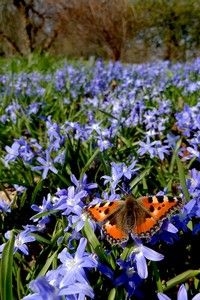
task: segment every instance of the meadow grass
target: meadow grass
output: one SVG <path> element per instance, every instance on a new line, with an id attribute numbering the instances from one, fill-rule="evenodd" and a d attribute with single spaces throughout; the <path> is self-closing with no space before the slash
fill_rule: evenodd
<path id="1" fill-rule="evenodd" d="M 15 58 L 8 60 L 1 60 L 0 75 L 0 95 L 1 99 L 0 118 L 0 221 L 1 229 L 0 296 L 2 300 L 7 299 L 158 299 L 175 299 L 178 291 L 178 299 L 187 293 L 190 298 L 196 295 L 199 289 L 199 243 L 200 151 L 199 147 L 200 135 L 200 60 L 184 63 L 159 62 L 136 65 L 124 65 L 119 62 L 87 61 L 70 62 L 49 57 L 33 55 L 26 59 Z M 164 195 L 179 196 L 183 199 L 184 207 L 168 220 L 164 221 L 159 231 L 147 240 L 131 237 L 126 244 L 113 245 L 107 242 L 98 225 L 84 214 L 85 206 L 103 201 L 120 199 L 130 193 L 137 197 L 149 195 Z"/>

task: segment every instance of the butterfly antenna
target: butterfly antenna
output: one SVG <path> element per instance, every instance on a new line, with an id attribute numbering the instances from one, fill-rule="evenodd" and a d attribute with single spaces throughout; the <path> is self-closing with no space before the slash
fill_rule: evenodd
<path id="1" fill-rule="evenodd" d="M 124 188 L 122 185 L 118 185 L 118 189 L 119 188 L 121 192 L 124 192 L 122 193 L 126 195 L 126 196 L 130 194 L 131 192 L 129 187 L 129 189 L 127 188 L 126 187 L 124 183 Z"/>

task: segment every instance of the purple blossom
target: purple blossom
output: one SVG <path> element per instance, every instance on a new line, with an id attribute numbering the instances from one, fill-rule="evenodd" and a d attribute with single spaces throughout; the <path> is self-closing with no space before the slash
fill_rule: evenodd
<path id="1" fill-rule="evenodd" d="M 149 136 L 146 137 L 146 142 L 140 141 L 139 144 L 140 147 L 139 147 L 138 151 L 137 151 L 140 156 L 141 156 L 147 153 L 149 154 L 152 159 L 154 157 L 156 153 L 155 152 L 154 142 L 155 141 L 151 142 Z"/>
<path id="2" fill-rule="evenodd" d="M 97 144 L 101 152 L 102 152 L 112 147 L 112 143 L 107 139 L 106 138 L 98 137 L 97 142 Z"/>
<path id="3" fill-rule="evenodd" d="M 114 191 L 116 187 L 119 183 L 121 179 L 123 176 L 127 179 L 131 179 L 132 176 L 136 174 L 136 173 L 139 168 L 135 167 L 137 162 L 136 160 L 133 160 L 131 164 L 128 166 L 124 163 L 118 163 L 112 162 L 111 165 L 111 176 L 109 176 L 105 175 L 101 177 L 104 179 L 104 185 L 108 183 L 110 183 L 111 187 L 111 190 Z"/>
<path id="4" fill-rule="evenodd" d="M 64 165 L 66 157 L 66 150 L 64 150 L 57 154 L 56 157 L 54 159 L 54 163 L 59 163 L 60 165 Z"/>
<path id="5" fill-rule="evenodd" d="M 15 184 L 13 184 L 14 187 L 18 194 L 21 194 L 27 190 L 27 188 L 23 186 Z"/>
<path id="6" fill-rule="evenodd" d="M 138 152 L 139 155 L 143 155 L 147 153 L 149 154 L 151 158 L 155 157 L 159 157 L 162 161 L 165 157 L 165 154 L 169 155 L 167 154 L 171 153 L 169 151 L 169 147 L 168 145 L 164 145 L 164 143 L 159 140 L 155 140 L 151 142 L 149 136 L 147 136 L 146 139 L 146 143 L 142 141 L 139 142 L 140 149 L 139 147 Z"/>
<path id="7" fill-rule="evenodd" d="M 55 270 L 48 271 L 45 277 L 41 277 L 31 282 L 30 289 L 35 293 L 24 298 L 26 300 L 39 299 L 43 300 L 49 298 L 61 300 L 62 298 L 59 296 L 67 296 L 67 299 L 77 299 L 84 300 L 86 296 L 94 299 L 94 294 L 92 289 L 89 285 L 87 279 L 85 270 L 97 267 L 97 262 L 92 254 L 88 254 L 85 250 L 86 244 L 87 242 L 85 238 L 81 238 L 75 254 L 70 254 L 65 248 L 58 256 L 62 264 Z"/>
<path id="8" fill-rule="evenodd" d="M 52 122 L 51 119 L 51 117 L 49 116 L 46 122 L 47 133 L 49 138 L 49 146 L 51 150 L 59 150 L 64 141 L 64 137 L 61 135 L 60 131 L 60 127 L 56 122 Z"/>
<path id="9" fill-rule="evenodd" d="M 37 102 L 33 102 L 35 103 L 32 103 L 28 106 L 26 110 L 28 115 L 33 115 L 31 114 L 35 115 L 37 114 L 42 104 L 43 103 Z"/>
<path id="10" fill-rule="evenodd" d="M 162 160 L 164 159 L 166 154 L 168 155 L 170 153 L 169 151 L 169 147 L 168 145 L 164 145 L 159 139 L 159 141 L 155 141 L 154 143 L 156 151 L 156 155 Z"/>
<path id="11" fill-rule="evenodd" d="M 132 260 L 126 260 L 126 261 L 119 259 L 117 262 L 121 269 L 121 274 L 115 279 L 114 284 L 117 286 L 124 286 L 128 294 L 128 297 L 130 297 L 135 294 L 137 295 L 137 289 L 142 281 L 141 277 L 139 277 L 139 276 L 135 270 L 134 266 L 133 268 Z"/>
<path id="12" fill-rule="evenodd" d="M 2 198 L 2 200 L 0 196 L 0 198 L 0 212 L 5 213 L 3 214 L 8 213 L 12 212 L 11 211 L 11 203 L 9 203 Z"/>
<path id="13" fill-rule="evenodd" d="M 65 287 L 64 287 L 59 291 L 59 295 L 63 295 L 68 297 L 66 299 L 72 300 L 76 300 L 76 299 L 80 300 L 84 300 L 87 298 L 85 297 L 90 297 L 90 299 L 93 299 L 94 297 L 94 293 L 92 287 L 88 285 L 90 284 L 77 282 Z"/>
<path id="14" fill-rule="evenodd" d="M 39 278 L 30 282 L 29 287 L 29 289 L 35 294 L 30 294 L 24 297 L 22 300 L 44 300 L 48 299 L 57 300 L 61 300 L 62 298 L 62 297 L 58 295 L 58 290 L 49 283 L 45 277 L 39 277 Z"/>
<path id="15" fill-rule="evenodd" d="M 166 243 L 171 244 L 175 243 L 173 242 L 178 239 L 178 234 L 177 236 L 178 230 L 177 227 L 176 227 L 166 219 L 163 222 L 161 227 L 159 231 L 151 237 L 151 244 L 155 244 L 163 241 Z M 178 220 L 178 216 L 176 220 L 175 224 L 176 223 L 179 221 L 179 226 L 178 228 L 183 229 L 183 221 Z M 175 217 L 171 217 L 173 218 L 174 221 L 175 219 Z"/>
<path id="16" fill-rule="evenodd" d="M 190 177 L 191 178 L 187 179 L 187 186 L 190 193 L 194 198 L 195 196 L 195 198 L 200 196 L 200 171 L 196 170 L 197 169 L 193 169 L 189 171 Z"/>
<path id="17" fill-rule="evenodd" d="M 83 174 L 82 178 L 79 180 L 78 181 L 76 177 L 74 177 L 76 176 L 72 174 L 70 177 L 70 178 L 72 182 L 76 187 L 76 190 L 79 191 L 84 190 L 89 193 L 90 190 L 93 189 L 97 188 L 97 184 L 95 183 L 87 183 L 87 175 L 85 174 Z"/>
<path id="18" fill-rule="evenodd" d="M 93 268 L 97 266 L 97 262 L 94 257 L 86 252 L 85 253 L 85 249 L 87 242 L 86 238 L 81 238 L 80 242 L 74 255 L 70 254 L 66 249 L 63 249 L 61 253 L 58 256 L 61 262 L 61 266 L 59 268 L 59 272 L 63 277 L 61 281 L 60 282 L 60 286 L 61 288 L 69 284 L 77 282 L 83 283 L 87 282 L 87 278 L 85 272 L 85 268 Z"/>
<path id="19" fill-rule="evenodd" d="M 28 248 L 29 247 L 25 244 L 28 243 L 35 241 L 35 237 L 32 235 L 30 230 L 29 229 L 25 229 L 15 236 L 14 249 L 14 253 L 19 252 L 24 253 L 22 254 L 27 255 L 29 254 Z M 8 239 L 9 240 L 11 236 L 11 231 L 7 231 L 5 235 L 6 239 Z M 5 243 L 0 246 L 0 252 L 2 252 L 5 245 Z"/>
<path id="20" fill-rule="evenodd" d="M 164 257 L 163 255 L 145 246 L 137 239 L 138 240 L 135 240 L 137 246 L 134 249 L 134 250 L 131 255 L 131 259 L 134 259 L 136 263 L 136 265 L 137 271 L 139 276 L 144 279 L 148 277 L 148 272 L 146 260 L 147 259 L 154 261 L 159 261 L 163 259 Z"/>
<path id="21" fill-rule="evenodd" d="M 42 203 L 42 205 L 39 205 L 39 206 L 35 204 L 31 205 L 31 208 L 35 211 L 39 213 L 41 213 L 50 212 L 53 208 L 52 197 L 49 193 L 47 196 L 47 200 L 44 196 Z M 45 224 L 49 222 L 49 217 L 47 216 L 42 216 L 40 222 L 39 220 L 39 224 Z M 38 221 L 38 218 L 32 217 L 32 220 L 33 218 L 35 222 Z"/>
<path id="22" fill-rule="evenodd" d="M 180 129 L 178 130 L 182 130 L 184 135 L 188 137 L 190 137 L 192 132 L 200 129 L 199 120 L 200 116 L 199 115 L 200 104 L 199 103 L 195 106 L 191 107 L 189 105 L 185 105 L 181 112 L 177 113 L 176 112 L 177 127 Z"/>
<path id="23" fill-rule="evenodd" d="M 9 119 L 15 124 L 17 120 L 17 116 L 20 116 L 22 111 L 22 109 L 19 103 L 14 101 L 13 100 L 12 104 L 8 105 L 5 110 L 6 113 Z"/>
<path id="24" fill-rule="evenodd" d="M 177 300 L 188 300 L 187 291 L 184 284 L 182 284 L 179 289 L 178 292 L 177 296 Z M 156 295 L 158 295 L 158 299 L 161 300 L 171 300 L 171 298 L 164 294 L 160 292 Z M 200 298 L 200 293 L 199 293 L 195 295 L 191 300 L 199 300 Z"/>
<path id="25" fill-rule="evenodd" d="M 6 150 L 8 154 L 5 156 L 3 160 L 6 166 L 7 166 L 9 162 L 14 161 L 17 159 L 21 159 L 26 163 L 30 163 L 34 156 L 34 154 L 30 147 L 30 146 L 27 141 L 23 138 L 19 138 L 21 139 L 15 140 L 11 147 L 7 146 L 5 146 L 5 150 Z"/>
<path id="26" fill-rule="evenodd" d="M 195 216 L 198 217 L 200 216 L 200 200 L 199 202 L 200 194 L 200 172 L 195 169 L 192 169 L 190 172 L 190 177 L 191 178 L 187 179 L 187 184 L 188 190 L 192 198 L 184 207 L 184 209 L 186 216 L 191 217 Z"/>
<path id="27" fill-rule="evenodd" d="M 57 174 L 58 172 L 58 171 L 54 166 L 53 162 L 50 156 L 50 152 L 51 151 L 47 150 L 45 152 L 45 159 L 42 157 L 38 157 L 37 160 L 41 165 L 42 166 L 36 166 L 32 167 L 32 170 L 36 171 L 41 170 L 43 170 L 42 177 L 44 179 L 46 179 L 47 175 L 49 171 L 54 172 L 52 173 Z"/>
<path id="28" fill-rule="evenodd" d="M 54 205 L 54 209 L 62 210 L 64 212 L 61 214 L 65 215 L 69 215 L 72 213 L 80 216 L 82 212 L 82 209 L 84 205 L 81 199 L 86 196 L 87 196 L 87 192 L 83 190 L 78 192 L 78 191 L 75 190 L 74 186 L 70 186 L 67 190 L 61 190 L 56 193 L 57 198 L 58 197 L 57 201 Z"/>

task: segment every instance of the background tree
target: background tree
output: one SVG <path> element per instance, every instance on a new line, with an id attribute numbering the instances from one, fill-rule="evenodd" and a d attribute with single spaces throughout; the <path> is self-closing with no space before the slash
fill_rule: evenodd
<path id="1" fill-rule="evenodd" d="M 100 56 L 107 59 L 120 60 L 127 62 L 141 62 L 154 59 L 181 60 L 185 60 L 199 55 L 200 43 L 200 0 L 195 0 L 191 1 L 183 0 L 178 1 L 174 0 L 112 0 L 108 1 L 102 0 L 47 0 L 43 1 L 33 0 L 0 0 L 0 55 L 11 55 L 15 54 L 26 55 L 32 52 L 48 52 L 55 55 L 59 55 L 71 57 L 80 57 L 87 58 L 92 55 L 98 57 Z"/>

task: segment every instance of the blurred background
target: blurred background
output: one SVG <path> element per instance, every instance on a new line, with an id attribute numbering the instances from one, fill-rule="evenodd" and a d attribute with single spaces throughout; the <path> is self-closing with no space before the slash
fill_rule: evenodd
<path id="1" fill-rule="evenodd" d="M 185 61 L 199 56 L 200 52 L 200 0 L 134 0 L 130 1 L 126 0 L 46 0 L 0 0 L 0 56 L 9 57 L 15 55 L 26 56 L 33 52 L 39 54 L 48 53 L 54 56 L 62 57 L 87 59 L 92 56 L 106 59 L 119 60 L 130 63 L 139 63 L 158 59 L 176 61 Z"/>

